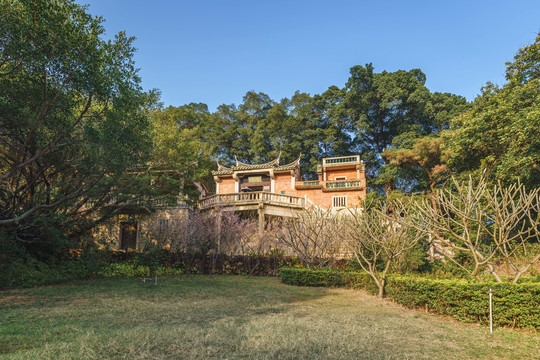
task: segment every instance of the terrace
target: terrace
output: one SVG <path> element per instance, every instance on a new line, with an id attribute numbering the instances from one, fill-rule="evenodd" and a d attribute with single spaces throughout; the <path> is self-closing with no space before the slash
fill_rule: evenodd
<path id="1" fill-rule="evenodd" d="M 335 168 L 345 166 L 350 167 L 348 166 L 355 165 L 360 165 L 362 162 L 359 155 L 355 155 L 351 156 L 338 157 L 328 158 L 324 158 L 322 164 L 323 167 L 326 168 L 330 167 Z"/>
<path id="2" fill-rule="evenodd" d="M 350 190 L 360 190 L 364 188 L 360 179 L 354 179 L 350 180 L 346 180 L 324 181 L 300 181 L 296 182 L 295 187 L 297 189 L 322 189 L 323 192 L 337 191 Z"/>
<path id="3" fill-rule="evenodd" d="M 289 208 L 302 209 L 305 207 L 305 198 L 296 196 L 266 192 L 258 192 L 232 193 L 214 195 L 200 201 L 199 206 L 201 210 L 216 207 L 243 206 L 247 206 L 263 204 Z"/>

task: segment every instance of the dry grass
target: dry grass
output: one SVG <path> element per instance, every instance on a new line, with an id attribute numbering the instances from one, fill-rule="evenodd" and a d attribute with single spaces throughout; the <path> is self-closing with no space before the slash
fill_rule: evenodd
<path id="1" fill-rule="evenodd" d="M 13 359 L 273 359 L 449 359 L 485 358 L 494 359 L 539 358 L 540 337 L 535 333 L 498 328 L 492 336 L 485 327 L 458 323 L 450 319 L 405 309 L 361 292 L 340 289 L 302 288 L 283 285 L 275 278 L 251 278 L 235 276 L 181 276 L 162 279 L 157 287 L 131 279 L 115 279 L 80 282 L 65 285 L 0 292 L 0 358 Z"/>

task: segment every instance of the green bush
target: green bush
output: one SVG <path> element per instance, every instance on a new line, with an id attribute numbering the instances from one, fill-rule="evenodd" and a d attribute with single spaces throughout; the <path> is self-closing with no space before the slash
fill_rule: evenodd
<path id="1" fill-rule="evenodd" d="M 343 271 L 331 269 L 326 269 L 315 271 L 304 268 L 280 268 L 280 277 L 283 282 L 287 284 L 301 286 L 317 286 L 334 287 L 345 286 L 346 284 L 343 278 Z"/>
<path id="2" fill-rule="evenodd" d="M 102 277 L 144 277 L 153 276 L 154 274 L 161 275 L 177 275 L 185 273 L 183 269 L 179 269 L 163 267 L 151 268 L 147 266 L 141 265 L 136 262 L 130 261 L 132 262 L 116 263 L 112 263 L 102 268 L 98 275 Z"/>
<path id="3" fill-rule="evenodd" d="M 531 277 L 519 284 L 501 283 L 485 283 L 471 282 L 461 279 L 456 280 L 432 279 L 409 275 L 405 276 L 393 275 L 388 277 L 386 288 L 387 297 L 405 306 L 412 308 L 420 308 L 441 314 L 450 315 L 462 321 L 470 322 L 489 323 L 489 287 L 493 292 L 493 312 L 494 324 L 501 326 L 540 329 L 540 283 L 534 282 L 535 278 Z M 361 288 L 375 294 L 377 289 L 371 277 L 364 273 L 348 271 L 328 270 L 310 270 L 302 268 L 282 268 L 280 277 L 284 283 L 292 285 Z"/>
<path id="4" fill-rule="evenodd" d="M 53 284 L 72 280 L 89 278 L 95 274 L 96 266 L 93 262 L 88 261 L 84 259 L 72 260 L 67 260 L 51 264 L 43 262 L 31 257 L 28 257 L 0 264 L 0 288 L 8 288 L 29 287 Z"/>

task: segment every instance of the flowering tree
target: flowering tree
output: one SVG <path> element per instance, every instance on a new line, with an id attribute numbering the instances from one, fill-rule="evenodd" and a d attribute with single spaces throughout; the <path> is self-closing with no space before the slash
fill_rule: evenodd
<path id="1" fill-rule="evenodd" d="M 424 237 L 424 233 L 407 224 L 413 215 L 400 201 L 389 203 L 383 203 L 364 211 L 350 211 L 350 217 L 343 217 L 346 229 L 345 243 L 354 255 L 356 260 L 362 269 L 371 276 L 378 288 L 378 296 L 383 298 L 386 282 L 386 276 L 392 265 L 399 257 L 404 255 L 410 250 Z"/>
<path id="2" fill-rule="evenodd" d="M 330 266 L 340 249 L 339 243 L 340 235 L 339 219 L 330 211 L 318 209 L 310 209 L 301 213 L 295 218 L 286 218 L 278 224 L 274 224 L 272 234 L 274 242 L 291 250 L 305 264 L 307 268 L 322 268 Z"/>

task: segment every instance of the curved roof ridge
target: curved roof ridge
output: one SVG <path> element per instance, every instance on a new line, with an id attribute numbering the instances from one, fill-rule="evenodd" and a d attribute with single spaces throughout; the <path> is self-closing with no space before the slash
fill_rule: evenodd
<path id="1" fill-rule="evenodd" d="M 216 160 L 216 162 L 218 166 L 218 171 L 232 171 L 232 169 L 223 165 L 219 163 L 219 160 Z"/>
<path id="2" fill-rule="evenodd" d="M 301 161 L 302 154 L 300 153 L 297 159 L 296 159 L 292 162 L 288 164 L 284 165 L 281 166 L 283 167 L 290 167 L 299 165 L 300 159 Z"/>
<path id="3" fill-rule="evenodd" d="M 235 154 L 236 167 L 251 167 L 253 166 L 262 167 L 260 168 L 264 167 L 279 166 L 279 162 L 281 155 L 281 151 L 277 158 L 273 160 L 266 163 L 260 164 L 249 164 L 242 162 L 238 160 L 236 155 Z"/>

